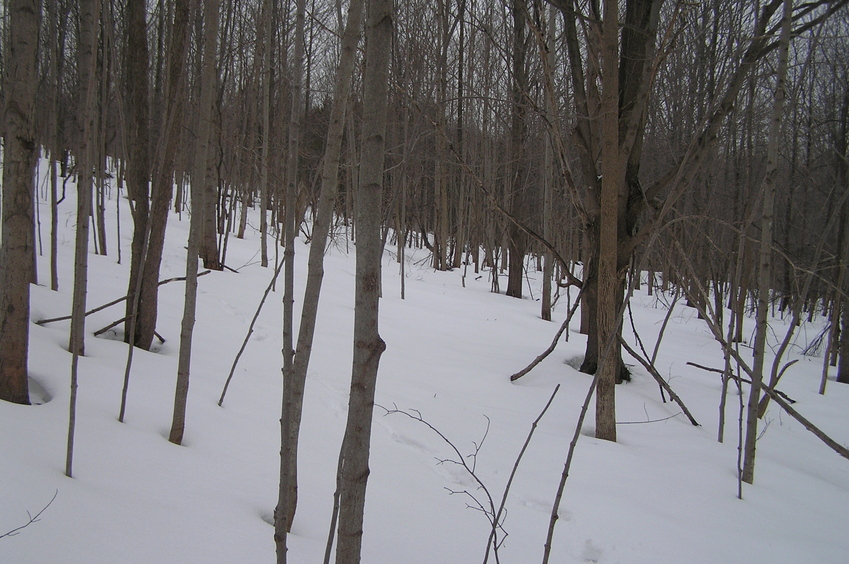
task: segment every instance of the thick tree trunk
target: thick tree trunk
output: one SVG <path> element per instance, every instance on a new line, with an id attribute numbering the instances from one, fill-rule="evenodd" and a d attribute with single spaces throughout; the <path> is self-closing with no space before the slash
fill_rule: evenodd
<path id="1" fill-rule="evenodd" d="M 29 325 L 29 285 L 33 276 L 32 266 L 34 231 L 33 203 L 34 191 L 34 169 L 37 156 L 34 119 L 37 78 L 36 56 L 41 3 L 33 0 L 12 0 L 9 4 L 8 42 L 5 46 L 4 81 L 5 104 L 4 119 L 4 148 L 2 198 L 2 246 L 0 250 L 0 399 L 21 404 L 29 404 L 27 369 Z"/>
<path id="2" fill-rule="evenodd" d="M 596 377 L 597 381 L 596 398 L 596 438 L 616 441 L 615 392 L 618 364 L 614 349 L 619 350 L 617 312 L 622 298 L 617 299 L 618 281 L 618 262 L 617 258 L 619 215 L 619 194 L 624 180 L 619 147 L 619 83 L 618 76 L 619 54 L 618 2 L 614 0 L 605 0 L 602 27 L 602 130 L 601 147 L 602 151 L 599 232 L 599 250 L 596 315 L 598 338 L 600 349 Z"/>
<path id="3" fill-rule="evenodd" d="M 129 198 L 132 204 L 132 214 L 134 226 L 131 247 L 130 275 L 128 286 L 126 306 L 125 339 L 129 343 L 132 321 L 138 306 L 137 292 L 146 246 L 145 241 L 148 235 L 150 160 L 150 115 L 149 54 L 147 40 L 146 0 L 128 0 L 126 10 L 126 31 L 125 68 L 127 116 L 128 125 L 125 129 L 127 152 L 126 180 Z"/>
<path id="4" fill-rule="evenodd" d="M 189 32 L 189 20 L 191 0 L 176 0 L 175 5 L 168 59 L 165 127 L 159 137 L 153 179 L 148 246 L 141 273 L 141 287 L 136 318 L 135 345 L 146 350 L 150 349 L 154 336 L 157 317 L 159 275 L 165 239 L 165 232 L 173 188 L 174 167 L 179 146 L 185 100 L 185 72 Z"/>
<path id="5" fill-rule="evenodd" d="M 343 463 L 340 479 L 341 489 L 337 564 L 355 564 L 360 561 L 366 488 L 369 472 L 368 464 L 375 391 L 379 361 L 385 345 L 378 332 L 378 308 L 380 287 L 382 242 L 380 230 L 381 222 L 389 59 L 391 54 L 393 29 L 392 14 L 392 0 L 370 0 L 366 40 L 366 65 L 364 73 L 363 126 L 363 145 L 357 211 L 358 236 L 356 274 L 353 364 L 347 423 L 343 444 Z"/>
<path id="6" fill-rule="evenodd" d="M 195 162 L 194 167 L 192 193 L 192 214 L 198 213 L 198 253 L 205 269 L 222 270 L 221 260 L 218 247 L 216 205 L 218 194 L 214 163 L 218 160 L 214 150 L 213 135 L 213 123 L 215 123 L 214 98 L 219 85 L 216 57 L 218 48 L 219 14 L 212 11 L 204 1 L 204 59 L 202 73 L 200 104 L 201 122 L 198 133 L 199 141 L 206 136 L 206 147 L 201 149 L 206 159 L 204 163 Z M 212 0 L 216 11 L 220 4 L 220 0 Z M 203 177 L 203 183 L 196 187 L 194 183 Z M 204 166 L 202 171 L 197 167 Z"/>

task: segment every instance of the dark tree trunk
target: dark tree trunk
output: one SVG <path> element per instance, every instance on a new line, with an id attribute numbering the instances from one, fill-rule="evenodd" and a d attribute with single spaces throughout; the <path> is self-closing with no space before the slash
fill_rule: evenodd
<path id="1" fill-rule="evenodd" d="M 189 32 L 190 0 L 176 0 L 174 10 L 174 19 L 171 29 L 171 42 L 167 60 L 166 110 L 164 127 L 158 141 L 153 178 L 148 247 L 141 274 L 141 287 L 136 318 L 135 345 L 146 350 L 150 349 L 154 336 L 157 317 L 159 275 L 165 239 L 165 231 L 173 189 L 174 167 L 177 155 L 184 110 L 185 69 L 187 56 L 187 47 Z"/>
<path id="2" fill-rule="evenodd" d="M 126 180 L 129 198 L 132 204 L 132 214 L 134 226 L 131 247 L 130 273 L 126 305 L 125 340 L 129 341 L 132 321 L 137 303 L 136 292 L 141 274 L 141 266 L 144 262 L 145 242 L 148 233 L 150 164 L 149 55 L 147 40 L 146 0 L 128 0 L 126 10 L 126 33 L 125 68 L 127 116 L 126 140 L 127 152 Z"/>
<path id="3" fill-rule="evenodd" d="M 12 0 L 9 4 L 8 42 L 5 47 L 4 80 L 5 103 L 4 120 L 4 146 L 2 208 L 2 247 L 0 251 L 0 399 L 21 404 L 29 404 L 27 373 L 29 322 L 29 285 L 34 275 L 33 266 L 34 219 L 33 215 L 34 175 L 37 154 L 34 122 L 35 94 L 37 83 L 36 55 L 41 3 L 33 0 Z"/>

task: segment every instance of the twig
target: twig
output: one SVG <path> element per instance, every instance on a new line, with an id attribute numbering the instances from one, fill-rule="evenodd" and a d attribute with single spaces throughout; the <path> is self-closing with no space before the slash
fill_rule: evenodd
<path id="1" fill-rule="evenodd" d="M 658 383 L 669 395 L 671 399 L 677 403 L 688 418 L 694 427 L 699 425 L 678 395 L 672 389 L 666 381 L 662 377 L 653 365 L 643 358 L 620 336 L 619 338 L 620 342 L 627 352 L 639 362 L 654 378 Z"/>
<path id="2" fill-rule="evenodd" d="M 568 478 L 573 457 L 586 415 L 588 410 L 589 404 L 597 386 L 600 370 L 598 370 L 594 376 L 586 394 L 569 448 L 566 460 L 553 504 L 544 550 L 542 564 L 548 564 L 551 550 L 555 525 L 559 517 L 559 509 L 566 481 Z"/>
<path id="3" fill-rule="evenodd" d="M 641 421 L 617 421 L 616 425 L 644 424 L 646 424 L 666 421 L 678 416 L 683 412 L 679 412 L 670 416 L 658 419 Z"/>
<path id="4" fill-rule="evenodd" d="M 244 340 L 235 358 L 218 402 L 218 407 L 222 406 L 223 401 L 239 360 L 246 347 L 263 306 L 276 280 L 285 261 L 285 253 L 278 262 L 274 274 L 265 291 L 252 320 Z"/>
<path id="5" fill-rule="evenodd" d="M 548 400 L 542 410 L 534 421 L 523 445 L 514 463 L 511 473 L 505 486 L 501 501 L 495 518 L 495 523 L 500 523 L 502 515 L 505 509 L 507 498 L 514 478 L 517 472 L 519 464 L 525 453 L 525 452 L 540 421 L 552 403 L 560 388 L 560 384 L 557 384 Z M 490 537 L 487 544 L 487 553 L 490 546 L 495 546 L 496 539 L 495 536 L 495 528 L 490 532 Z"/>
<path id="6" fill-rule="evenodd" d="M 17 535 L 22 530 L 30 525 L 39 521 L 39 518 L 44 512 L 53 502 L 56 498 L 58 494 L 58 488 L 49 502 L 37 513 L 33 517 L 28 510 L 27 514 L 29 518 L 28 522 L 5 533 L 0 535 L 0 539 Z"/>
<path id="7" fill-rule="evenodd" d="M 707 371 L 722 374 L 726 373 L 722 370 L 705 366 L 692 362 L 688 362 L 685 364 Z M 775 393 L 779 395 L 791 404 L 795 404 L 796 401 L 783 392 L 772 388 Z M 748 384 L 751 384 L 751 380 L 746 379 L 740 376 L 729 374 L 727 377 L 736 381 Z M 784 367 L 785 369 L 797 361 L 795 360 Z"/>
<path id="8" fill-rule="evenodd" d="M 418 410 L 404 411 L 395 407 L 391 410 L 377 404 L 375 405 L 386 411 L 385 415 L 402 414 L 425 425 L 445 442 L 455 453 L 457 459 L 438 459 L 440 463 L 450 462 L 462 466 L 486 497 L 489 508 L 488 510 L 472 493 L 464 492 L 472 498 L 486 516 L 491 526 L 491 531 L 504 530 L 496 519 L 496 510 L 493 498 L 488 488 L 476 474 L 473 466 L 469 466 L 463 455 L 455 444 L 443 434 L 440 430 L 424 419 Z M 480 444 L 474 443 L 476 448 L 473 458 L 475 458 L 483 443 L 483 439 Z M 488 540 L 484 563 L 488 560 L 490 545 Z M 498 562 L 497 545 L 495 551 L 496 562 Z M 448 492 L 458 493 L 449 489 Z M 490 539 L 494 538 L 491 532 Z"/>

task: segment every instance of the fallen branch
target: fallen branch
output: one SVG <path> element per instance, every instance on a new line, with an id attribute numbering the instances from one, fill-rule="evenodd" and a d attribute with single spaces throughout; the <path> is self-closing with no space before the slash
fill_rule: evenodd
<path id="1" fill-rule="evenodd" d="M 547 349 L 533 360 L 528 366 L 516 373 L 510 376 L 510 381 L 515 381 L 528 373 L 539 364 L 553 352 L 560 338 L 571 321 L 581 301 L 581 296 L 583 288 L 576 299 L 565 320 L 555 335 L 551 343 Z"/>
<path id="2" fill-rule="evenodd" d="M 822 441 L 840 455 L 845 458 L 849 459 L 849 449 L 835 441 L 796 411 L 785 401 L 777 391 L 769 387 L 765 386 L 761 389 L 768 395 L 792 417 L 795 419 Z"/>
<path id="3" fill-rule="evenodd" d="M 127 300 L 128 294 L 106 304 L 104 304 L 86 312 L 85 317 L 90 315 Z M 50 323 L 72 319 L 70 315 L 36 321 L 36 324 L 41 326 Z M 185 281 L 185 277 L 183 276 L 163 280 L 158 283 L 159 286 L 176 281 Z M 211 273 L 210 269 L 197 274 L 198 277 Z M 115 325 L 112 325 L 105 329 L 110 328 Z M 115 324 L 125 320 L 123 319 Z"/>
<path id="4" fill-rule="evenodd" d="M 638 361 L 654 378 L 657 382 L 669 395 L 672 400 L 676 402 L 690 421 L 693 426 L 701 426 L 694 418 L 678 395 L 672 389 L 666 381 L 662 377 L 653 365 L 643 358 L 620 336 L 619 341 L 628 353 Z"/>
<path id="5" fill-rule="evenodd" d="M 688 362 L 685 364 L 710 372 L 724 374 L 723 370 L 705 366 L 692 362 Z M 779 395 L 791 404 L 795 404 L 797 402 L 784 392 L 771 388 L 775 393 Z M 729 374 L 728 377 L 729 378 L 742 383 L 751 384 L 751 380 L 746 379 L 742 377 L 733 374 Z M 782 372 L 791 365 L 797 361 L 795 360 L 785 366 Z"/>
<path id="6" fill-rule="evenodd" d="M 126 321 L 127 317 L 126 316 L 117 320 L 98 330 L 93 333 L 94 336 L 98 336 L 104 333 L 118 325 Z M 158 332 L 154 331 L 154 334 L 159 341 L 164 344 L 166 340 Z"/>

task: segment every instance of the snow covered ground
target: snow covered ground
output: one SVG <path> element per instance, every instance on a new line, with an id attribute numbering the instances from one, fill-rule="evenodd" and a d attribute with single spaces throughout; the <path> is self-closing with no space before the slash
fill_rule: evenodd
<path id="1" fill-rule="evenodd" d="M 19 526 L 57 496 L 35 524 L 0 540 L 0 561 L 14 563 L 249 563 L 274 561 L 271 516 L 277 495 L 281 380 L 281 287 L 269 298 L 221 408 L 216 401 L 273 269 L 258 266 L 258 234 L 251 228 L 245 241 L 230 238 L 227 263 L 239 272 L 214 272 L 200 279 L 185 445 L 178 448 L 167 441 L 173 402 L 183 291 L 182 282 L 161 287 L 159 331 L 167 340 L 153 352 L 135 351 L 125 424 L 117 421 L 127 348 L 113 331 L 96 338 L 93 332 L 124 315 L 120 305 L 87 318 L 86 356 L 80 363 L 74 479 L 64 477 L 69 391 L 68 321 L 30 328 L 30 373 L 46 402 L 29 407 L 0 403 L 0 535 Z M 721 352 L 695 311 L 678 303 L 661 346 L 658 367 L 703 426 L 693 428 L 674 403 L 662 403 L 655 381 L 634 361 L 632 382 L 617 387 L 618 444 L 595 440 L 589 416 L 563 496 L 551 562 L 710 564 L 728 562 L 849 563 L 849 464 L 773 404 L 763 422 L 754 486 L 745 487 L 742 501 L 736 498 L 738 395 L 730 392 L 725 444 L 716 442 L 720 377 L 686 365 L 688 361 L 721 368 Z M 393 249 L 386 248 L 380 330 L 388 346 L 380 364 L 377 404 L 418 413 L 454 443 L 474 466 L 497 504 L 530 427 L 558 383 L 561 387 L 525 454 L 507 499 L 500 562 L 519 564 L 540 562 L 552 503 L 581 405 L 592 378 L 571 368 L 586 342 L 574 323 L 568 340 L 530 374 L 513 384 L 507 378 L 546 348 L 567 312 L 563 296 L 550 323 L 540 320 L 538 301 L 491 294 L 488 273 L 454 272 L 433 272 L 421 251 L 406 257 L 406 299 L 400 300 L 400 279 Z M 486 500 L 447 443 L 421 422 L 376 408 L 362 560 L 369 563 L 467 563 L 483 561 L 490 526 L 467 493 Z M 344 428 L 352 344 L 354 257 L 341 232 L 329 249 L 314 352 L 308 378 L 300 453 L 300 499 L 290 544 L 291 563 L 320 563 L 327 538 L 338 450 Z M 804 326 L 789 358 L 799 358 L 779 387 L 798 402 L 795 407 L 843 445 L 849 443 L 849 387 L 830 382 L 825 397 L 817 395 L 822 359 L 796 356 L 821 326 Z M 114 210 L 109 215 L 110 256 L 90 256 L 88 309 L 125 295 L 131 223 L 125 199 L 121 199 L 123 264 L 116 264 Z M 32 321 L 67 314 L 71 303 L 74 201 L 70 191 L 60 208 L 60 292 L 32 287 Z M 653 348 L 668 299 L 641 292 L 632 300 L 636 326 L 648 350 Z M 171 214 L 161 278 L 184 275 L 188 220 Z M 39 262 L 40 281 L 48 280 L 49 207 L 40 209 L 45 255 Z M 301 238 L 296 247 L 296 296 L 302 295 L 308 249 Z M 531 269 L 530 287 L 538 298 L 542 277 Z M 775 333 L 783 336 L 783 322 L 776 320 Z"/>

